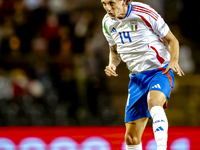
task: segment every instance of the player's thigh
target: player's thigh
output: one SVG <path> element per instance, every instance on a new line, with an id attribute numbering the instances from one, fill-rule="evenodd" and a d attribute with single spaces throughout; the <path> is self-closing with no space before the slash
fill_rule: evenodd
<path id="1" fill-rule="evenodd" d="M 148 121 L 148 117 L 143 117 L 145 118 L 141 118 L 137 120 L 125 123 L 126 127 L 126 129 L 125 140 L 127 145 L 137 145 L 141 143 L 141 138 L 145 128 Z"/>
<path id="2" fill-rule="evenodd" d="M 166 96 L 163 92 L 155 90 L 153 90 L 149 92 L 147 96 L 147 101 L 149 109 L 149 110 L 154 106 L 163 106 L 165 104 L 166 100 Z"/>

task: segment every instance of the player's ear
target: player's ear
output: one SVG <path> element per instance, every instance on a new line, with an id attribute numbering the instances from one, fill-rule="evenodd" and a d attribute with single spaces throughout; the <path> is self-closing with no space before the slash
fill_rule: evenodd
<path id="1" fill-rule="evenodd" d="M 127 6 L 128 5 L 129 5 L 131 1 L 129 0 L 124 0 Z"/>

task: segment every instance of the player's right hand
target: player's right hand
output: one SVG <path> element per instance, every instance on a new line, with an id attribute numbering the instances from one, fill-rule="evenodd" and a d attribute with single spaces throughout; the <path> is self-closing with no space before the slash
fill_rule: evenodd
<path id="1" fill-rule="evenodd" d="M 105 70 L 104 70 L 106 75 L 111 77 L 112 76 L 116 77 L 117 76 L 119 75 L 116 73 L 116 66 L 112 64 L 108 66 L 106 66 Z"/>

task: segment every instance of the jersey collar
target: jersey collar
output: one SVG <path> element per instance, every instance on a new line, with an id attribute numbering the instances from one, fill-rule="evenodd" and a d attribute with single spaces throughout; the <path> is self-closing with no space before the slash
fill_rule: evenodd
<path id="1" fill-rule="evenodd" d="M 132 10 L 133 5 L 131 4 L 130 4 L 126 15 L 124 19 L 128 17 L 130 14 Z"/>
<path id="2" fill-rule="evenodd" d="M 134 5 L 130 4 L 126 15 L 124 18 L 124 19 L 127 18 L 130 14 L 132 10 L 133 6 Z M 111 19 L 114 21 L 121 20 L 119 19 Z M 122 20 L 123 20 L 123 19 L 122 18 Z"/>

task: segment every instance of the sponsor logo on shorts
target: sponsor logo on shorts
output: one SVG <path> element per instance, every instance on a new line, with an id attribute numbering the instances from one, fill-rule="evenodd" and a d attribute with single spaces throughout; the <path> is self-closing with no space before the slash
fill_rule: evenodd
<path id="1" fill-rule="evenodd" d="M 156 88 L 161 89 L 161 86 L 158 84 L 155 85 L 151 88 Z"/>

